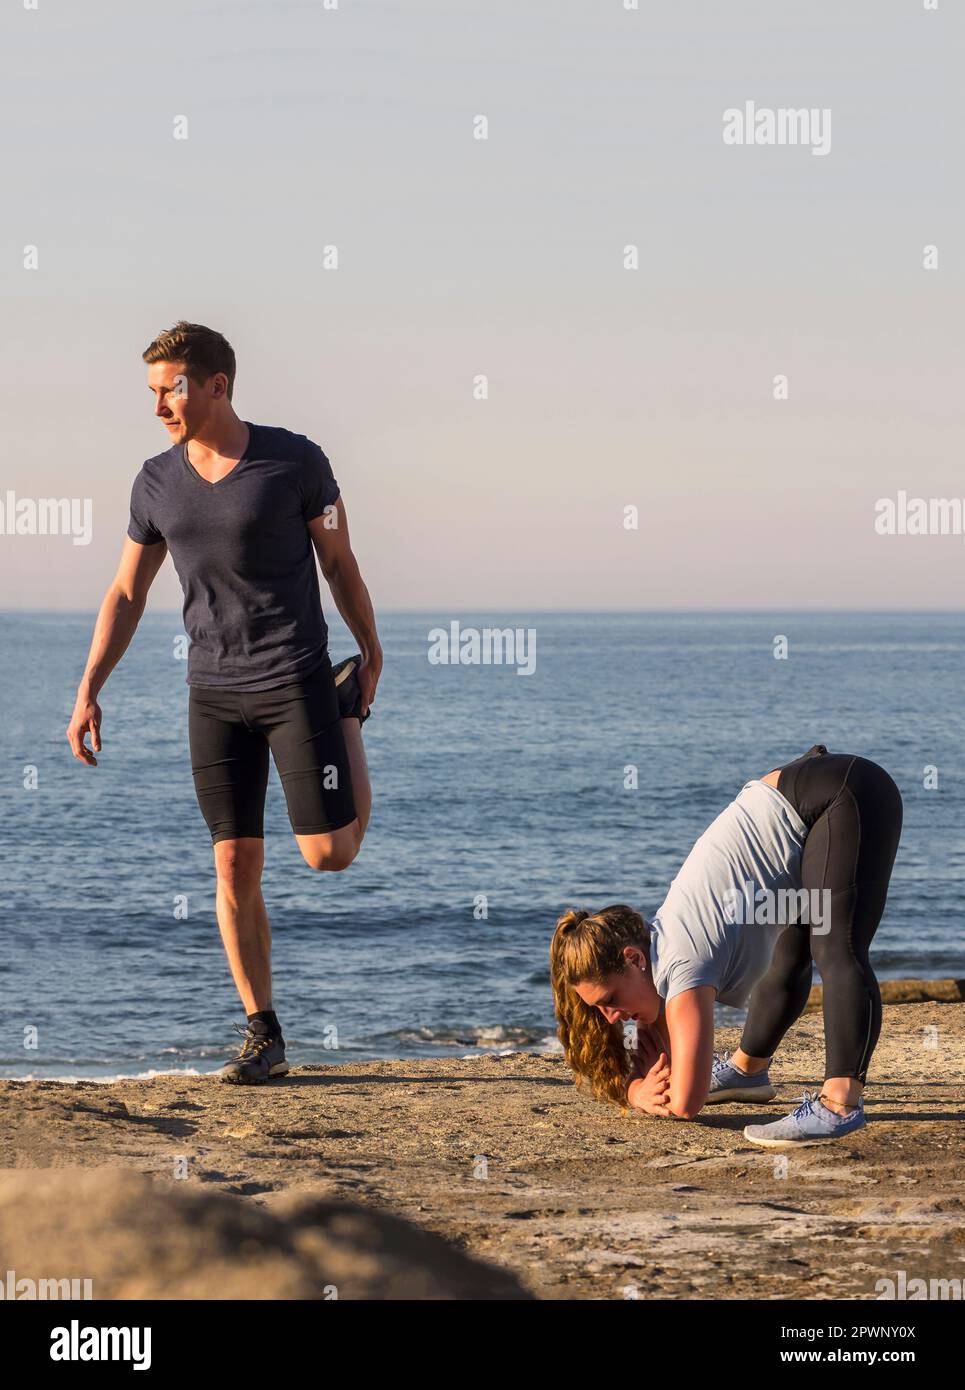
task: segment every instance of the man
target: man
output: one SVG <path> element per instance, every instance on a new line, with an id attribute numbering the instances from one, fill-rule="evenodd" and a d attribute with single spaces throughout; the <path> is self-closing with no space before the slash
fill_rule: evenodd
<path id="1" fill-rule="evenodd" d="M 381 673 L 382 657 L 371 601 L 352 552 L 344 504 L 325 453 L 304 435 L 240 420 L 231 405 L 236 366 L 234 352 L 221 333 L 182 321 L 158 337 L 143 354 L 156 414 L 168 432 L 169 448 L 145 462 L 132 487 L 129 526 L 117 574 L 102 603 L 67 735 L 75 757 L 93 767 L 101 749 L 99 693 L 133 636 L 155 577 L 169 549 L 184 592 L 184 624 L 191 641 L 187 670 L 191 763 L 198 800 L 211 833 L 217 878 L 216 915 L 232 974 L 248 1018 L 239 1054 L 216 1074 L 225 1082 L 260 1083 L 289 1071 L 281 1025 L 272 1007 L 269 924 L 261 889 L 264 809 L 270 751 L 278 767 L 297 844 L 310 868 L 340 871 L 359 853 L 372 802 L 361 733 Z M 359 644 L 358 655 L 331 667 L 315 562 L 316 554 L 339 611 Z"/>

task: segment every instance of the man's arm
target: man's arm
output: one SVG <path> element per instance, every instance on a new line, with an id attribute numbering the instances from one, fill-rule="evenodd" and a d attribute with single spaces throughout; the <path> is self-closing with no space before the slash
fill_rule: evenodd
<path id="1" fill-rule="evenodd" d="M 340 497 L 332 509 L 307 523 L 323 574 L 339 612 L 358 643 L 363 660 L 358 675 L 363 713 L 374 699 L 376 688 L 382 667 L 382 650 L 379 642 L 372 603 L 351 547 L 346 512 Z"/>
<path id="2" fill-rule="evenodd" d="M 150 587 L 167 553 L 165 542 L 142 546 L 128 537 L 125 541 L 117 573 L 101 604 L 84 673 L 79 684 L 75 705 L 66 733 L 74 756 L 88 765 L 97 766 L 94 753 L 101 751 L 100 729 L 102 714 L 96 698 L 108 677 L 129 645 L 143 612 Z M 90 732 L 92 751 L 86 747 L 85 738 Z"/>

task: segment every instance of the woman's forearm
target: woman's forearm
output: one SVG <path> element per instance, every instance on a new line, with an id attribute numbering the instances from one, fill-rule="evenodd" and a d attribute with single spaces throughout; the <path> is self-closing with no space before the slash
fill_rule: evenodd
<path id="1" fill-rule="evenodd" d="M 706 1101 L 709 1089 L 714 1043 L 714 1010 L 716 991 L 713 986 L 705 985 L 683 991 L 672 998 L 668 1007 L 668 1024 L 674 1044 L 674 1065 L 670 1082 L 670 1111 L 681 1119 L 692 1119 L 698 1114 Z"/>

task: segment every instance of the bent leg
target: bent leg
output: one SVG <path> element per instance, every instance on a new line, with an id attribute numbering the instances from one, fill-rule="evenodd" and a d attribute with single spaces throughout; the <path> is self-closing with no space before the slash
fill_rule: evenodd
<path id="1" fill-rule="evenodd" d="M 351 782 L 359 829 L 359 844 L 364 836 L 371 814 L 372 795 L 362 734 L 362 724 L 356 717 L 350 717 L 340 721 L 349 761 Z"/>
<path id="2" fill-rule="evenodd" d="M 295 837 L 302 855 L 309 867 L 317 870 L 338 872 L 348 867 L 356 857 L 361 846 L 371 811 L 371 790 L 361 731 L 361 723 L 355 716 L 339 720 L 347 756 L 353 801 L 357 812 L 355 820 L 333 832 L 308 834 L 296 833 Z"/>
<path id="3" fill-rule="evenodd" d="M 314 869 L 340 871 L 350 864 L 360 849 L 371 806 L 371 794 L 358 719 L 341 719 L 331 665 L 327 659 L 318 670 L 301 683 L 258 696 L 256 709 L 259 727 L 265 732 L 285 793 L 291 827 L 305 861 Z"/>
<path id="4" fill-rule="evenodd" d="M 339 872 L 347 868 L 356 857 L 362 839 L 357 820 L 334 832 L 305 835 L 296 834 L 295 838 L 302 856 L 309 867 L 319 871 Z"/>

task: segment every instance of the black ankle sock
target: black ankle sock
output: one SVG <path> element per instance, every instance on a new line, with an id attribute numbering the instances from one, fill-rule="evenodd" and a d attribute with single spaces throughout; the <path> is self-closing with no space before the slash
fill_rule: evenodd
<path id="1" fill-rule="evenodd" d="M 247 1022 L 250 1024 L 257 1020 L 263 1022 L 268 1028 L 270 1035 L 275 1036 L 281 1036 L 281 1028 L 280 1023 L 274 1011 L 269 1009 L 255 1012 L 247 1015 Z"/>

